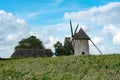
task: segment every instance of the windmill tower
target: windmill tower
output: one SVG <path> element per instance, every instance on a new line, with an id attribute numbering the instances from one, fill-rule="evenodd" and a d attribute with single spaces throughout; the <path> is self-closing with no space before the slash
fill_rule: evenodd
<path id="1" fill-rule="evenodd" d="M 76 32 L 78 28 L 79 24 L 77 24 L 76 28 L 73 34 L 73 30 L 71 21 L 70 19 L 70 23 L 71 33 L 72 41 L 74 48 L 74 54 L 77 55 L 89 55 L 90 54 L 89 51 L 89 39 L 92 43 L 101 54 L 102 54 L 102 53 L 93 42 L 90 38 L 84 31 L 81 27 L 78 33 Z"/>
<path id="2" fill-rule="evenodd" d="M 82 28 L 80 28 L 79 32 L 74 34 L 74 43 L 75 43 L 74 47 L 75 55 L 89 55 L 89 44 L 88 40 L 90 40 L 90 39 L 86 33 L 84 32 Z"/>

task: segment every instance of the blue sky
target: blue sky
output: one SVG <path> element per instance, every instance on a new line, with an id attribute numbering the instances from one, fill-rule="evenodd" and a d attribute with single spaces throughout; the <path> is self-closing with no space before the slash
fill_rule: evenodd
<path id="1" fill-rule="evenodd" d="M 77 23 L 81 24 L 80 25 L 79 28 L 82 27 L 91 38 L 102 51 L 104 54 L 113 53 L 120 53 L 119 48 L 120 50 L 120 38 L 119 40 L 120 34 L 119 30 L 120 28 L 120 22 L 119 24 L 120 18 L 120 10 L 119 12 L 120 6 L 120 0 L 91 0 L 93 1 L 87 0 L 1 0 L 0 3 L 0 57 L 10 57 L 10 56 L 14 51 L 14 46 L 16 46 L 18 42 L 19 41 L 24 38 L 31 36 L 29 35 L 34 35 L 41 39 L 46 47 L 46 48 L 50 48 L 54 51 L 53 45 L 55 42 L 59 40 L 59 41 L 63 42 L 65 36 L 70 36 L 69 21 L 71 18 L 73 23 L 73 28 L 75 29 Z M 99 54 L 94 47 L 90 44 L 90 49 L 91 53 L 94 53 Z"/>

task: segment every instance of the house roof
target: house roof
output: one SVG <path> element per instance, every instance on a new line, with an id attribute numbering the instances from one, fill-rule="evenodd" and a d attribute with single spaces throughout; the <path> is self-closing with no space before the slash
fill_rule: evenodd
<path id="1" fill-rule="evenodd" d="M 82 28 L 80 28 L 79 32 L 74 34 L 74 39 L 85 39 L 90 40 L 89 36 L 86 34 Z"/>
<path id="2" fill-rule="evenodd" d="M 52 57 L 53 53 L 52 53 L 51 49 L 16 49 L 15 52 L 10 56 L 13 57 L 17 58 L 24 57 Z"/>

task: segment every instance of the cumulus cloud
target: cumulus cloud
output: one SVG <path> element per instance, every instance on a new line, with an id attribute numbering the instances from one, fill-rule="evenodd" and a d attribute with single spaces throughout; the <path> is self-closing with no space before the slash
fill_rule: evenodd
<path id="1" fill-rule="evenodd" d="M 120 45 L 120 33 L 116 34 L 113 38 L 113 41 L 115 45 Z"/>
<path id="2" fill-rule="evenodd" d="M 14 50 L 14 46 L 18 43 L 17 42 L 28 35 L 29 35 L 27 31 L 28 31 L 27 28 L 28 27 L 26 21 L 23 19 L 18 18 L 13 15 L 12 13 L 8 13 L 3 10 L 0 10 L 0 35 L 1 33 L 0 38 L 0 55 L 3 54 L 2 56 L 4 57 L 8 57 L 12 54 L 10 53 Z"/>
<path id="3" fill-rule="evenodd" d="M 25 19 L 20 19 L 22 18 L 17 17 L 11 13 L 9 13 L 3 10 L 0 10 L 0 35 L 1 33 L 0 38 L 0 57 L 10 57 L 10 56 L 14 51 L 14 47 L 19 43 L 17 42 L 21 40 L 21 39 L 29 37 L 30 35 L 34 35 L 35 36 L 41 40 L 42 40 L 44 45 L 45 45 L 46 48 L 50 48 L 50 49 L 54 50 L 53 44 L 54 44 L 58 41 L 62 41 L 63 37 L 64 34 L 67 29 L 68 31 L 68 27 L 69 28 L 67 24 L 63 24 L 47 25 L 33 27 L 31 26 L 28 27 L 28 25 Z M 56 35 L 57 33 L 61 32 L 64 31 L 63 33 Z M 61 35 L 63 36 L 59 36 L 60 35 Z"/>
<path id="4" fill-rule="evenodd" d="M 61 41 L 59 37 L 56 37 L 49 34 L 49 32 L 47 33 L 47 30 L 41 29 L 40 28 L 37 28 L 37 30 L 35 29 L 29 32 L 30 35 L 33 35 L 35 36 L 41 40 L 42 40 L 43 43 L 44 44 L 45 48 L 49 48 L 49 49 L 52 49 L 52 51 L 54 51 L 54 46 L 53 46 L 57 41 Z M 34 30 L 37 32 L 34 32 Z M 50 30 L 49 31 L 50 31 Z"/>
<path id="5" fill-rule="evenodd" d="M 120 11 L 119 8 L 120 10 L 120 2 L 112 2 L 110 3 L 109 3 L 103 6 L 95 7 L 90 8 L 90 9 L 77 12 L 67 12 L 65 13 L 63 18 L 66 19 L 72 19 L 79 20 L 81 22 L 86 23 L 84 22 L 89 22 L 99 25 L 113 24 L 118 23 L 120 18 L 120 13 L 119 15 Z"/>
<path id="6" fill-rule="evenodd" d="M 104 41 L 105 42 L 103 37 L 97 36 L 95 36 L 92 40 L 94 43 L 98 48 L 99 49 L 103 52 L 106 50 L 106 46 L 104 45 Z M 93 54 L 101 54 L 92 43 L 90 40 L 90 53 Z"/>
<path id="7" fill-rule="evenodd" d="M 105 34 L 113 35 L 119 32 L 116 26 L 112 24 L 104 26 L 102 32 Z"/>
<path id="8" fill-rule="evenodd" d="M 68 20 L 72 19 L 73 23 L 73 29 L 75 29 L 77 23 L 76 22 L 80 21 L 80 27 L 83 27 L 85 31 L 89 31 L 89 35 L 92 35 L 92 39 L 97 46 L 100 47 L 101 50 L 103 50 L 107 49 L 108 51 L 112 50 L 112 51 L 116 52 L 120 47 L 116 47 L 118 48 L 116 49 L 113 48 L 117 45 L 120 45 L 120 41 L 119 36 L 120 38 L 120 31 L 119 33 L 120 27 L 120 22 L 119 24 L 120 18 L 120 2 L 112 2 L 105 5 L 96 7 L 93 7 L 89 9 L 76 12 L 66 12 L 63 17 L 64 20 Z M 22 19 L 12 13 L 7 12 L 3 10 L 0 10 L 0 49 L 0 58 L 2 54 L 3 56 L 1 57 L 8 57 L 13 53 L 14 47 L 18 42 L 20 40 L 31 35 L 34 35 L 41 39 L 45 45 L 46 48 L 51 48 L 53 51 L 53 45 L 56 41 L 60 40 L 63 44 L 64 37 L 71 34 L 70 31 L 69 22 L 67 23 L 62 23 L 51 25 L 44 25 L 36 27 L 33 27 L 29 26 L 28 28 L 28 25 L 25 19 Z M 112 44 L 113 47 L 109 48 L 109 46 L 104 45 L 103 42 L 109 44 L 113 43 Z M 107 43 L 108 40 L 105 38 L 108 38 L 113 41 L 111 43 Z M 58 3 L 61 3 L 62 1 L 63 0 L 59 0 Z M 39 14 L 34 14 L 33 17 Z M 97 29 L 100 29 L 95 32 L 93 32 Z M 95 50 L 93 49 L 92 49 L 93 51 Z M 114 43 L 114 47 L 113 45 Z M 109 49 L 111 50 L 108 50 Z"/>
<path id="9" fill-rule="evenodd" d="M 49 43 L 46 44 L 46 47 L 52 49 L 54 52 L 54 48 L 53 45 L 58 41 L 62 41 L 57 37 L 55 37 L 49 36 L 48 41 L 49 39 Z"/>
<path id="10" fill-rule="evenodd" d="M 5 38 L 5 42 L 9 42 L 13 41 L 17 39 L 17 35 L 13 34 L 15 35 L 9 34 L 11 35 L 7 35 Z"/>
<path id="11" fill-rule="evenodd" d="M 120 28 L 118 25 L 118 27 L 112 24 L 108 25 L 110 26 L 104 26 L 102 32 L 108 36 L 112 36 L 112 40 L 114 45 L 120 45 L 120 30 L 119 32 Z"/>
<path id="12" fill-rule="evenodd" d="M 38 37 L 37 38 L 41 39 L 43 42 L 46 48 L 49 48 L 53 50 L 54 52 L 54 46 L 53 45 L 58 41 L 62 42 L 63 44 L 64 37 L 69 34 L 68 31 L 68 29 L 70 33 L 70 31 L 69 24 L 67 24 L 61 23 L 61 24 L 47 25 L 40 26 L 36 28 L 32 28 L 29 32 L 30 35 L 34 35 Z"/>
<path id="13" fill-rule="evenodd" d="M 97 45 L 103 43 L 103 40 L 105 40 L 101 37 L 96 36 L 91 40 Z"/>
<path id="14" fill-rule="evenodd" d="M 111 2 L 105 5 L 102 5 L 97 7 L 95 6 L 91 8 L 84 10 L 83 10 L 76 12 L 66 12 L 63 17 L 63 19 L 67 19 L 67 20 L 71 19 L 77 21 L 78 21 L 82 24 L 86 24 L 86 27 L 91 30 L 91 34 L 92 33 L 91 35 L 94 37 L 91 39 L 103 50 L 107 49 L 106 51 L 108 50 L 109 51 L 108 49 L 111 49 L 108 45 L 113 46 L 112 48 L 112 50 L 116 52 L 115 50 L 117 50 L 114 48 L 118 45 L 120 45 L 120 41 L 119 36 L 120 38 L 120 31 L 119 33 L 120 27 L 120 22 L 119 24 L 120 18 L 120 2 Z M 96 33 L 94 33 L 94 36 L 92 32 L 93 31 L 95 31 L 97 29 Z M 106 45 L 102 44 L 101 46 L 101 43 L 103 42 L 103 40 Z M 110 42 L 111 41 L 113 42 Z"/>
<path id="15" fill-rule="evenodd" d="M 10 57 L 10 56 L 14 51 L 14 47 L 19 43 L 17 42 L 24 38 L 31 36 L 29 35 L 33 35 L 37 36 L 37 38 L 41 39 L 46 48 L 52 48 L 50 49 L 54 50 L 53 44 L 55 44 L 58 40 L 61 41 L 60 37 L 59 39 L 58 36 L 57 34 L 57 36 L 53 35 L 52 37 L 52 34 L 57 33 L 56 31 L 60 32 L 63 31 L 64 31 L 66 24 L 62 24 L 48 25 L 44 25 L 41 27 L 42 26 L 37 27 L 33 27 L 29 26 L 28 28 L 28 24 L 27 24 L 25 19 L 22 19 L 17 17 L 11 13 L 9 13 L 3 10 L 0 10 L 0 35 L 1 33 L 0 38 L 0 57 Z M 62 28 L 59 27 L 63 26 L 62 27 Z"/>

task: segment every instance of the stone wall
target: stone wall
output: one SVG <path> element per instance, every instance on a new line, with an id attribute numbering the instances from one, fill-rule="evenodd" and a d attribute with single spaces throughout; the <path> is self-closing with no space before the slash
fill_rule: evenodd
<path id="1" fill-rule="evenodd" d="M 75 40 L 75 45 L 74 49 L 75 51 L 75 55 L 89 55 L 89 44 L 88 40 L 84 39 L 81 40 L 80 38 L 79 40 Z"/>

